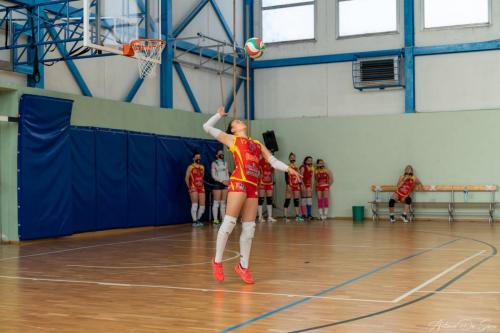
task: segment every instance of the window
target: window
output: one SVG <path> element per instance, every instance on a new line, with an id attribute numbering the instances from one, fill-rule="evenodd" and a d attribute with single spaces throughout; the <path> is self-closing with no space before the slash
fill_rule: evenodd
<path id="1" fill-rule="evenodd" d="M 490 0 L 424 0 L 424 27 L 429 28 L 448 27 L 466 25 L 488 24 L 490 21 Z"/>
<path id="2" fill-rule="evenodd" d="M 344 37 L 380 33 L 397 32 L 398 28 L 398 0 L 337 0 L 338 26 L 338 37 Z"/>
<path id="3" fill-rule="evenodd" d="M 310 40 L 315 38 L 315 1 L 293 0 L 262 0 L 262 38 L 265 43 L 286 42 L 291 41 Z"/>

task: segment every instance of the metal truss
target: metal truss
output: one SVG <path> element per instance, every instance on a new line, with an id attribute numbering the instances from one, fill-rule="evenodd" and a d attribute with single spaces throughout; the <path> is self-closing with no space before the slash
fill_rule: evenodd
<path id="1" fill-rule="evenodd" d="M 28 82 L 30 86 L 43 88 L 43 66 L 50 66 L 59 61 L 64 61 L 84 96 L 93 96 L 73 60 L 112 56 L 116 54 L 83 47 L 83 8 L 81 8 L 81 0 L 6 0 L 5 4 L 0 4 L 0 31 L 5 37 L 5 42 L 0 47 L 0 51 L 10 52 L 10 68 L 6 68 L 6 64 L 2 63 L 1 68 L 28 75 Z M 173 87 L 172 76 L 175 70 L 182 80 L 183 73 L 180 64 L 214 72 L 220 75 L 228 75 L 233 64 L 232 47 L 237 48 L 236 66 L 241 70 L 246 67 L 244 51 L 235 45 L 231 29 L 215 0 L 200 0 L 177 27 L 172 27 L 171 11 L 172 7 L 172 0 L 162 0 L 162 35 L 168 45 L 162 57 L 161 73 L 160 106 L 165 107 L 173 107 Z M 229 42 L 222 41 L 200 34 L 193 38 L 178 38 L 184 30 L 206 5 L 211 5 L 216 14 Z M 132 101 L 144 81 L 139 78 L 133 85 L 126 97 L 126 101 Z M 244 2 L 244 10 L 248 11 L 253 4 L 252 0 L 238 0 Z M 214 61 L 225 65 L 221 70 L 207 64 Z M 194 62 L 185 59 L 187 54 L 195 55 L 200 58 Z M 188 81 L 184 80 L 186 90 L 191 96 Z M 238 88 L 245 78 L 239 75 Z M 193 106 L 196 111 L 201 111 L 194 101 Z M 90 5 L 97 5 L 95 0 Z M 204 41 L 212 41 L 205 45 Z M 136 0 L 140 4 L 143 0 Z"/>

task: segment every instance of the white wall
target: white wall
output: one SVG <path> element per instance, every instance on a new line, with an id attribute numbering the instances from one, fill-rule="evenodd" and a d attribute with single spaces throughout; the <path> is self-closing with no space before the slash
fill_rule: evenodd
<path id="1" fill-rule="evenodd" d="M 440 45 L 444 44 L 465 43 L 485 41 L 498 39 L 500 35 L 500 2 L 497 0 L 491 0 L 491 24 L 487 26 L 473 27 L 449 28 L 424 29 L 423 8 L 424 0 L 415 0 L 415 33 L 416 45 L 421 46 Z"/>
<path id="2" fill-rule="evenodd" d="M 298 57 L 327 54 L 340 53 L 386 49 L 395 49 L 403 47 L 403 5 L 399 6 L 399 33 L 395 33 L 368 37 L 358 37 L 337 39 L 336 26 L 336 18 L 337 0 L 316 0 L 316 40 L 312 42 L 286 43 L 268 45 L 263 60 L 290 57 Z M 256 34 L 260 35 L 261 27 L 261 0 L 255 0 L 255 6 L 254 29 Z"/>
<path id="3" fill-rule="evenodd" d="M 352 63 L 336 63 L 330 64 L 277 68 L 258 70 L 256 76 L 256 119 L 277 118 L 333 116 L 385 114 L 398 114 L 404 107 L 404 93 L 403 89 L 381 91 L 377 90 L 370 90 L 361 92 L 353 88 L 352 81 Z"/>
<path id="4" fill-rule="evenodd" d="M 19 74 L 12 72 L 8 71 L 0 70 L 0 83 L 8 83 L 25 86 L 27 84 L 27 80 L 26 75 Z M 0 61 L 5 61 L 10 63 L 10 59 L 11 55 L 10 51 L 0 51 Z M 0 28 L 0 45 L 4 46 L 5 40 L 5 30 L 2 28 Z"/>
<path id="5" fill-rule="evenodd" d="M 352 77 L 352 62 L 265 69 L 256 70 L 255 78 L 256 86 L 256 119 L 303 117 L 392 114 L 401 113 L 404 108 L 404 89 L 382 90 L 366 90 L 361 92 L 353 88 Z M 336 26 L 336 0 L 317 0 L 316 13 L 316 41 L 309 42 L 282 43 L 267 45 L 265 54 L 261 60 L 294 57 L 298 57 L 389 49 L 398 49 L 403 47 L 403 9 L 402 2 L 399 8 L 399 33 L 337 39 Z M 255 32 L 261 31 L 260 14 L 261 1 L 257 0 L 255 10 Z"/>
<path id="6" fill-rule="evenodd" d="M 490 52 L 462 53 L 444 55 L 416 57 L 416 107 L 419 112 L 451 111 L 491 109 L 497 109 L 500 105 L 500 51 L 488 51 Z"/>
<path id="7" fill-rule="evenodd" d="M 403 89 L 387 90 L 368 90 L 361 92 L 352 87 L 352 62 L 264 69 L 256 69 L 256 118 L 262 119 L 301 117 L 396 114 L 404 112 L 405 98 Z M 500 73 L 500 51 L 453 54 L 434 56 L 416 57 L 416 112 L 424 112 L 489 109 L 500 107 L 499 81 Z M 363 51 L 404 48 L 404 25 L 403 0 L 399 0 L 399 32 L 395 34 L 376 35 L 360 37 L 336 39 L 337 0 L 317 0 L 316 31 L 316 41 L 273 44 L 267 45 L 265 53 L 261 60 L 356 52 Z M 423 0 L 415 0 L 415 30 L 416 46 L 425 46 L 485 41 L 498 39 L 500 35 L 500 1 L 492 0 L 492 24 L 484 27 L 473 27 L 446 29 L 423 29 Z M 255 11 L 255 29 L 257 33 L 261 31 L 260 12 L 261 0 L 256 0 Z"/>

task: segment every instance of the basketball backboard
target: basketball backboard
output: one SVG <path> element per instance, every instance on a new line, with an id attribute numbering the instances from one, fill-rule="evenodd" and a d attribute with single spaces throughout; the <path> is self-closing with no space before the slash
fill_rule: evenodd
<path id="1" fill-rule="evenodd" d="M 84 46 L 107 52 L 119 54 L 123 54 L 123 49 L 134 40 L 141 39 L 161 39 L 161 0 L 83 0 L 84 10 Z"/>

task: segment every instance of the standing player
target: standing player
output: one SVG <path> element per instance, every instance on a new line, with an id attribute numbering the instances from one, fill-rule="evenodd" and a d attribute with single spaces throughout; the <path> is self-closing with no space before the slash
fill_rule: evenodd
<path id="1" fill-rule="evenodd" d="M 300 168 L 300 172 L 303 180 L 301 188 L 302 202 L 301 208 L 302 210 L 302 215 L 307 217 L 310 220 L 312 220 L 312 205 L 313 183 L 314 173 L 313 158 L 310 156 L 306 156 Z"/>
<path id="2" fill-rule="evenodd" d="M 392 223 L 396 222 L 394 214 L 395 206 L 396 201 L 405 203 L 403 212 L 401 216 L 404 223 L 408 223 L 408 217 L 407 215 L 412 202 L 411 196 L 416 185 L 417 186 L 422 186 L 421 182 L 414 174 L 413 167 L 409 164 L 405 169 L 403 175 L 399 177 L 397 188 L 396 192 L 392 196 L 389 202 L 390 222 Z"/>
<path id="3" fill-rule="evenodd" d="M 223 220 L 225 214 L 227 194 L 227 190 L 229 183 L 229 177 L 227 164 L 224 159 L 224 153 L 222 149 L 217 151 L 216 156 L 216 160 L 212 162 L 211 169 L 211 175 L 215 182 L 213 192 L 213 205 L 212 207 L 213 221 L 216 225 L 220 224 L 220 220 L 218 219 L 219 207 L 220 211 L 221 220 Z"/>
<path id="4" fill-rule="evenodd" d="M 329 200 L 329 192 L 330 188 L 333 183 L 333 176 L 331 171 L 327 168 L 326 168 L 324 160 L 318 158 L 317 163 L 317 167 L 315 173 L 316 186 L 318 205 L 318 209 L 321 220 L 326 220 L 328 216 Z"/>
<path id="5" fill-rule="evenodd" d="M 272 216 L 273 202 L 273 182 L 274 170 L 272 166 L 263 158 L 261 158 L 259 166 L 260 171 L 259 184 L 259 205 L 258 210 L 259 222 L 264 222 L 263 213 L 263 209 L 264 203 L 266 201 L 268 218 L 268 222 L 277 222 Z"/>
<path id="6" fill-rule="evenodd" d="M 222 117 L 226 116 L 224 107 L 220 107 L 217 113 L 208 120 L 203 126 L 204 130 L 229 148 L 233 155 L 235 168 L 230 178 L 226 214 L 218 232 L 215 257 L 212 261 L 212 265 L 214 277 L 217 281 L 224 281 L 224 275 L 222 262 L 223 254 L 229 236 L 237 223 L 237 219 L 241 214 L 242 228 L 240 239 L 240 262 L 235 266 L 234 270 L 245 283 L 253 285 L 254 281 L 248 268 L 252 242 L 255 231 L 255 220 L 257 213 L 258 198 L 257 187 L 259 172 L 259 162 L 262 156 L 277 170 L 286 171 L 296 177 L 301 177 L 297 172 L 278 160 L 259 142 L 248 137 L 245 123 L 236 119 L 231 120 L 225 133 L 213 127 Z"/>
<path id="7" fill-rule="evenodd" d="M 300 199 L 301 179 L 294 174 L 299 174 L 298 169 L 295 163 L 297 158 L 293 152 L 289 154 L 289 169 L 296 172 L 293 174 L 287 172 L 285 175 L 286 187 L 286 195 L 284 205 L 284 219 L 285 223 L 288 223 L 288 210 L 290 202 L 293 197 L 294 206 L 296 214 L 296 222 L 303 222 L 304 220 L 300 213 Z"/>
<path id="8" fill-rule="evenodd" d="M 185 181 L 189 192 L 192 205 L 191 206 L 191 214 L 193 222 L 192 225 L 194 227 L 201 227 L 204 225 L 199 221 L 205 210 L 205 200 L 204 177 L 204 167 L 201 163 L 201 156 L 197 151 L 193 155 L 193 163 L 188 166 L 185 177 Z"/>

